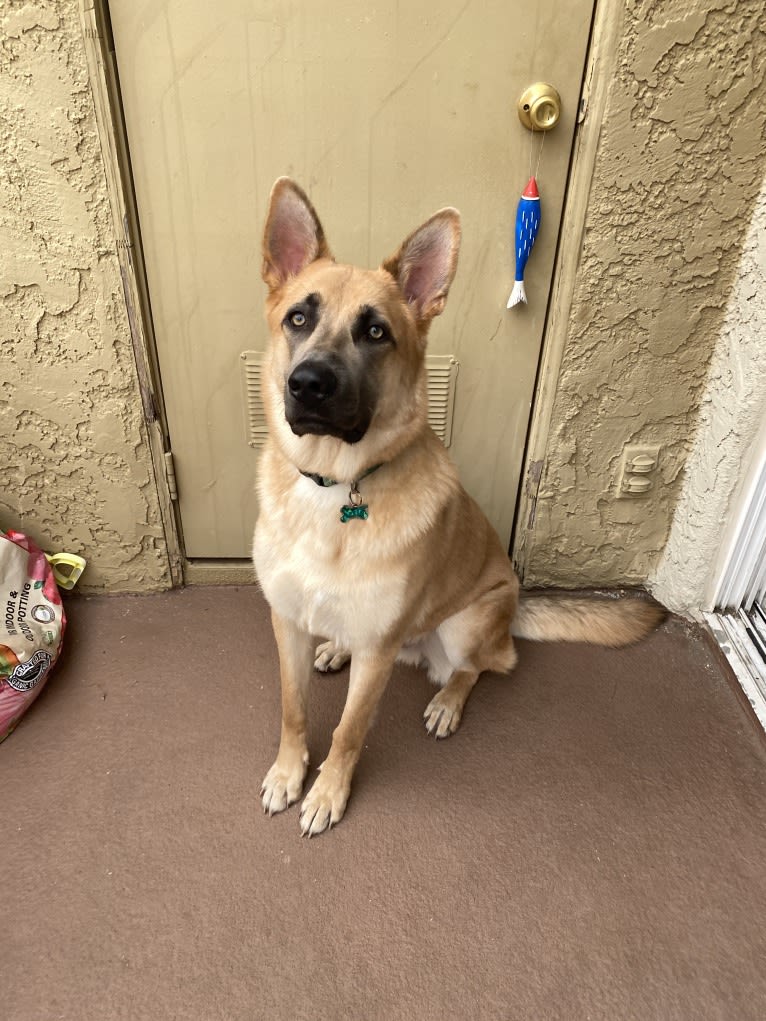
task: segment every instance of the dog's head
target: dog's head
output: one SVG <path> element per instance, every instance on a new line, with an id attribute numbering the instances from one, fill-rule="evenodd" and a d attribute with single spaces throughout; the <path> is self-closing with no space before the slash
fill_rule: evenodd
<path id="1" fill-rule="evenodd" d="M 263 244 L 263 277 L 268 287 L 267 316 L 272 338 L 271 361 L 264 394 L 271 427 L 288 456 L 302 468 L 323 473 L 354 474 L 357 465 L 391 458 L 406 438 L 425 426 L 427 415 L 424 363 L 426 336 L 431 320 L 443 310 L 456 267 L 460 237 L 459 214 L 449 207 L 436 213 L 405 240 L 396 253 L 374 271 L 335 263 L 316 212 L 304 192 L 289 178 L 279 178 L 272 191 Z"/>

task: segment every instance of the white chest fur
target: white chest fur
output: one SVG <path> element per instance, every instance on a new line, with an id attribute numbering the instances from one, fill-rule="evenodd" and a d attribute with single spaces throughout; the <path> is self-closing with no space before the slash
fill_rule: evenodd
<path id="1" fill-rule="evenodd" d="M 391 536 L 385 534 L 375 516 L 375 502 L 371 497 L 368 520 L 352 519 L 342 524 L 340 507 L 348 502 L 347 488 L 341 485 L 323 488 L 308 479 L 300 478 L 293 487 L 288 508 L 282 512 L 262 510 L 255 532 L 254 561 L 258 577 L 267 599 L 275 610 L 312 634 L 330 639 L 350 650 L 369 647 L 392 629 L 401 616 L 405 597 L 406 582 L 399 573 L 387 571 L 384 566 L 390 557 Z"/>

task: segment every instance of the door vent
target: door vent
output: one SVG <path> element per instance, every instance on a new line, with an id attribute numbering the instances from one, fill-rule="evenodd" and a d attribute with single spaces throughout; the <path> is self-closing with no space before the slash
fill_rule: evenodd
<path id="1" fill-rule="evenodd" d="M 264 443 L 268 432 L 261 392 L 261 384 L 262 370 L 265 360 L 265 353 L 256 351 L 246 351 L 241 354 L 241 362 L 243 370 L 243 392 L 244 398 L 247 441 L 250 447 L 260 450 Z"/>
<path id="2" fill-rule="evenodd" d="M 428 421 L 437 435 L 448 448 L 451 442 L 456 384 L 459 362 L 451 355 L 428 355 L 426 361 L 428 378 L 427 385 L 429 404 Z M 251 447 L 258 450 L 263 446 L 268 432 L 261 393 L 262 368 L 265 362 L 265 353 L 256 351 L 244 351 L 241 356 L 246 428 L 246 440 Z"/>
<path id="3" fill-rule="evenodd" d="M 429 404 L 428 420 L 431 427 L 447 448 L 451 444 L 451 439 L 457 374 L 460 363 L 451 355 L 428 355 L 426 361 L 428 380 L 427 385 Z"/>

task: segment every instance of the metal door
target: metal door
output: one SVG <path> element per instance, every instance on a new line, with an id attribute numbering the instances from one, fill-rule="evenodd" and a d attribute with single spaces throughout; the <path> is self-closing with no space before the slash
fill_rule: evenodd
<path id="1" fill-rule="evenodd" d="M 512 527 L 593 5 L 592 1 L 445 0 L 441 3 L 341 0 L 296 4 L 281 0 L 111 0 L 110 9 L 141 224 L 163 389 L 168 414 L 186 553 L 192 558 L 247 557 L 256 510 L 253 484 L 258 408 L 254 400 L 258 353 L 266 347 L 259 246 L 268 193 L 275 178 L 289 173 L 311 194 L 337 259 L 376 266 L 411 230 L 442 205 L 457 205 L 463 216 L 463 244 L 458 272 L 445 313 L 432 327 L 430 350 L 443 368 L 459 362 L 450 448 L 465 483 L 507 542 Z M 563 99 L 560 124 L 546 136 L 538 177 L 544 221 L 526 274 L 529 305 L 505 309 L 514 274 L 513 233 L 516 206 L 541 142 L 519 123 L 515 102 L 525 87 L 539 78 L 553 82 Z"/>

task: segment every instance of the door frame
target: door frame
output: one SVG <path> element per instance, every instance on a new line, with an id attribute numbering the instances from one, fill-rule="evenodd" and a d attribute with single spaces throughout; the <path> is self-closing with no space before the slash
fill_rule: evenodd
<path id="1" fill-rule="evenodd" d="M 723 531 L 718 555 L 711 569 L 703 599 L 703 616 L 716 642 L 734 673 L 750 710 L 766 734 L 766 665 L 763 660 L 763 634 L 747 615 L 755 598 L 762 592 L 764 559 L 766 552 L 766 424 L 763 423 L 732 499 L 728 521 Z"/>
<path id="2" fill-rule="evenodd" d="M 167 551 L 172 584 L 176 588 L 184 583 L 184 560 L 180 521 L 168 478 L 166 454 L 169 450 L 169 435 L 159 374 L 151 313 L 127 143 L 114 59 L 114 52 L 106 0 L 80 0 L 79 11 L 98 134 L 104 163 L 108 196 L 116 243 L 117 255 L 130 330 L 138 383 Z"/>
<path id="3" fill-rule="evenodd" d="M 527 560 L 526 534 L 534 528 L 538 490 L 544 470 L 552 419 L 562 362 L 567 341 L 578 265 L 581 254 L 593 176 L 606 105 L 624 22 L 624 3 L 596 0 L 579 107 L 552 282 L 525 451 L 510 550 L 513 562 L 523 584 Z"/>
<path id="4" fill-rule="evenodd" d="M 79 0 L 80 18 L 99 135 L 106 171 L 107 185 L 144 414 L 174 586 L 186 584 L 252 584 L 252 567 L 248 560 L 189 560 L 185 555 L 178 505 L 168 470 L 169 441 L 133 183 L 112 38 L 108 0 Z M 576 275 L 604 109 L 623 22 L 623 5 L 596 0 L 587 52 L 552 281 L 526 441 L 509 552 L 523 582 L 526 532 L 533 525 L 538 487 L 544 463 L 560 369 L 567 336 Z"/>

